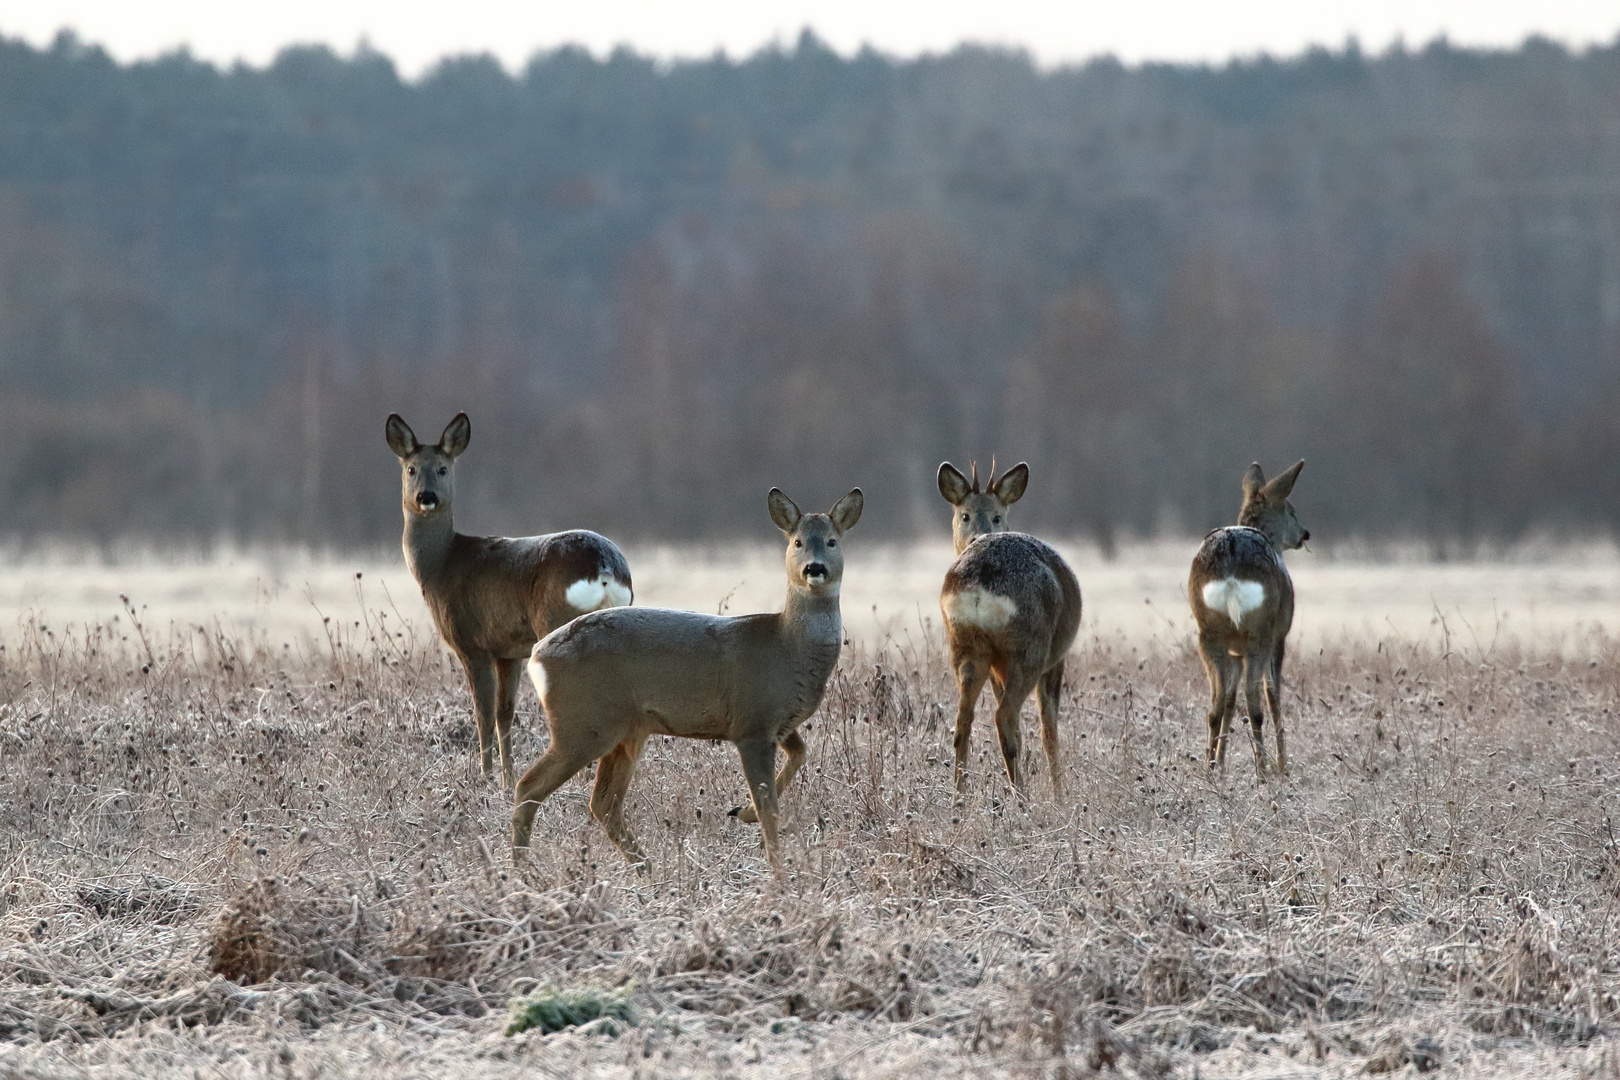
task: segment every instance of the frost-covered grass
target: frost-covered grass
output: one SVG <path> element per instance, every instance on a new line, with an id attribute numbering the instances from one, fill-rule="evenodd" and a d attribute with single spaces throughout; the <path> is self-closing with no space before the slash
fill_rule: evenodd
<path id="1" fill-rule="evenodd" d="M 627 814 L 654 863 L 645 877 L 628 868 L 586 811 L 589 776 L 577 778 L 540 808 L 532 866 L 517 874 L 504 865 L 510 798 L 476 773 L 466 688 L 430 633 L 393 613 L 331 623 L 302 654 L 213 632 L 153 633 L 126 616 L 83 633 L 29 627 L 0 656 L 0 1070 L 42 1075 L 356 1076 L 713 1075 L 788 1077 L 1131 1075 L 1343 1074 L 1436 1066 L 1510 1077 L 1569 1067 L 1611 1075 L 1620 1002 L 1620 870 L 1611 818 L 1619 770 L 1620 651 L 1593 637 L 1576 660 L 1507 643 L 1343 645 L 1291 658 L 1285 697 L 1294 775 L 1258 781 L 1242 741 L 1222 777 L 1203 766 L 1203 674 L 1185 646 L 1089 643 L 1072 658 L 1062 724 L 1069 797 L 1053 800 L 1037 756 L 1027 806 L 1007 791 L 983 702 L 968 796 L 951 791 L 952 690 L 938 648 L 923 637 L 849 650 L 806 734 L 811 756 L 784 803 L 787 875 L 771 880 L 754 829 L 727 816 L 745 788 L 729 746 L 655 741 L 630 789 Z M 610 1038 L 599 1023 L 506 1036 L 514 1003 L 546 989 L 626 1000 L 638 1021 Z M 519 752 L 538 754 L 546 733 L 525 690 Z"/>

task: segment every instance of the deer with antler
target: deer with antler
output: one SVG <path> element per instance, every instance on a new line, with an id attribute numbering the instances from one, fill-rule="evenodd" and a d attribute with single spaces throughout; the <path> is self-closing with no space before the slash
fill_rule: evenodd
<path id="1" fill-rule="evenodd" d="M 1023 790 L 1018 764 L 1021 751 L 1020 711 L 1031 692 L 1038 691 L 1043 745 L 1055 793 L 1062 790 L 1057 727 L 1065 661 L 1080 626 L 1082 599 L 1077 577 L 1055 549 L 1031 535 L 1010 531 L 1007 509 L 1024 495 L 1029 475 L 1028 465 L 1021 462 L 997 479 L 993 472 L 982 490 L 975 464 L 970 480 L 947 461 L 938 468 L 939 493 L 952 505 L 954 543 L 958 556 L 945 577 L 940 602 L 960 698 L 955 734 L 955 785 L 960 792 L 965 785 L 967 753 L 977 700 L 989 680 L 996 700 L 995 721 L 1007 774 L 1016 789 Z"/>

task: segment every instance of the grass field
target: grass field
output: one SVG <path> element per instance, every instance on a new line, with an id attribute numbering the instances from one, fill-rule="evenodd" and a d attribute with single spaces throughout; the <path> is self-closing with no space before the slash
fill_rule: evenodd
<path id="1" fill-rule="evenodd" d="M 1333 1076 L 1441 1070 L 1472 1075 L 1616 1075 L 1620 985 L 1620 853 L 1613 825 L 1620 653 L 1602 630 L 1613 560 L 1528 570 L 1485 633 L 1478 613 L 1435 593 L 1423 618 L 1416 571 L 1364 566 L 1360 616 L 1303 625 L 1284 700 L 1294 775 L 1260 782 L 1241 743 L 1223 777 L 1202 765 L 1204 681 L 1157 563 L 1081 573 L 1092 599 L 1063 707 L 1067 799 L 1053 799 L 1035 748 L 1031 802 L 1010 797 L 983 706 L 968 797 L 953 798 L 949 745 L 954 696 L 926 615 L 856 637 L 806 734 L 811 756 L 784 802 L 788 874 L 771 881 L 754 830 L 726 816 L 745 791 L 731 748 L 671 740 L 649 744 L 626 811 L 654 863 L 638 878 L 588 817 L 583 775 L 540 808 L 532 867 L 517 875 L 503 861 L 510 799 L 476 773 L 466 688 L 399 584 L 330 604 L 295 621 L 253 623 L 221 588 L 202 590 L 197 619 L 164 617 L 159 603 L 77 621 L 44 602 L 6 636 L 0 667 L 0 1075 L 259 1077 L 646 1076 Z M 713 611 L 737 566 L 674 555 L 636 561 L 644 600 L 713 582 Z M 1295 557 L 1303 613 L 1328 606 L 1327 565 L 1310 569 Z M 546 738 L 528 690 L 520 701 L 519 757 L 535 756 Z M 1517 580 L 1512 565 L 1439 567 L 1435 578 Z M 1123 612 L 1162 607 L 1163 629 L 1132 629 Z M 852 550 L 846 617 L 856 626 L 859 552 Z M 353 571 L 330 567 L 332 596 L 353 590 Z M 507 1036 L 516 1000 L 538 1027 Z"/>

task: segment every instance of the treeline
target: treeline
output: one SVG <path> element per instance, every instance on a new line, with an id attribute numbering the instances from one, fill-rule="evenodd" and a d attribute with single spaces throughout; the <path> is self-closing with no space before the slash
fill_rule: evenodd
<path id="1" fill-rule="evenodd" d="M 813 503 L 863 485 L 873 531 L 901 535 L 943 528 L 932 472 L 941 458 L 1032 462 L 1028 526 L 1097 537 L 1205 529 L 1231 518 L 1243 465 L 1310 460 L 1298 501 L 1316 536 L 1423 538 L 1444 552 L 1532 530 L 1610 530 L 1620 512 L 1620 45 L 1573 55 L 1542 41 L 1494 54 L 1437 46 L 1370 57 L 1351 49 L 1213 68 L 1095 64 L 1043 73 L 1017 53 L 970 49 L 919 61 L 838 57 L 811 38 L 743 60 L 661 65 L 631 54 L 542 53 L 516 78 L 485 58 L 450 60 L 418 82 L 403 82 L 383 56 L 290 49 L 268 68 L 219 70 L 181 56 L 126 67 L 66 36 L 46 51 L 0 41 L 0 421 L 11 436 L 0 477 L 10 535 L 371 544 L 398 534 L 397 476 L 380 434 L 385 414 L 401 410 L 424 435 L 464 408 L 475 423 L 457 502 L 463 526 L 501 532 L 587 524 L 627 538 L 753 536 L 763 528 L 762 492 L 774 483 Z"/>

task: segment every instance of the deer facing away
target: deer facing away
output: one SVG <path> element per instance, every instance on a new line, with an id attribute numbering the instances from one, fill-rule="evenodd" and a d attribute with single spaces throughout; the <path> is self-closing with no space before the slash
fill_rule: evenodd
<path id="1" fill-rule="evenodd" d="M 1263 735 L 1264 705 L 1269 707 L 1276 734 L 1278 770 L 1287 772 L 1286 737 L 1279 703 L 1285 642 L 1294 614 L 1294 589 L 1281 552 L 1301 547 L 1309 538 L 1288 498 L 1304 465 L 1302 460 L 1267 482 L 1259 463 L 1252 464 L 1241 482 L 1244 497 L 1237 525 L 1214 530 L 1205 539 L 1192 563 L 1187 593 L 1198 628 L 1200 652 L 1210 685 L 1208 764 L 1223 766 L 1241 674 L 1257 768 L 1262 774 L 1269 768 Z"/>
<path id="2" fill-rule="evenodd" d="M 404 525 L 402 544 L 407 564 L 418 583 L 442 638 L 462 662 L 473 696 L 483 771 L 491 775 L 497 740 L 504 786 L 514 783 L 510 731 L 521 674 L 520 665 L 538 638 L 585 612 L 632 602 L 632 581 L 626 558 L 614 543 L 591 531 L 575 530 L 524 538 L 479 537 L 456 533 L 452 521 L 455 463 L 470 441 L 470 422 L 463 412 L 450 421 L 437 444 L 422 445 L 400 415 L 387 417 L 386 442 L 400 460 Z"/>
<path id="3" fill-rule="evenodd" d="M 1073 571 L 1054 549 L 1031 535 L 1008 531 L 1007 509 L 1025 493 L 1029 467 L 1021 462 L 998 479 L 993 474 L 982 492 L 975 467 L 971 481 L 946 461 L 938 470 L 938 489 L 953 508 L 953 539 L 958 556 L 945 577 L 940 602 L 960 700 L 954 736 L 956 789 L 964 788 L 968 748 L 976 703 L 988 679 L 997 702 L 995 720 L 1008 778 L 1021 791 L 1019 711 L 1032 691 L 1038 691 L 1043 745 L 1055 792 L 1062 794 L 1057 725 L 1065 659 L 1081 624 L 1081 591 Z"/>
<path id="4" fill-rule="evenodd" d="M 782 613 L 728 617 L 654 608 L 622 608 L 588 614 L 549 634 L 534 647 L 528 669 L 548 715 L 551 745 L 518 783 L 512 830 L 513 862 L 526 860 L 537 805 L 592 760 L 599 762 L 589 807 L 630 862 L 644 865 L 646 859 L 623 818 L 623 798 L 646 739 L 655 734 L 735 743 L 771 865 L 779 870 L 777 798 L 803 763 L 806 748 L 797 727 L 817 709 L 840 652 L 842 633 L 839 596 L 843 567 L 842 537 L 859 519 L 864 505 L 861 490 L 853 489 L 826 514 L 806 514 L 774 487 L 767 496 L 771 518 L 786 537 L 787 600 Z M 781 772 L 772 779 L 777 746 L 787 753 Z"/>

